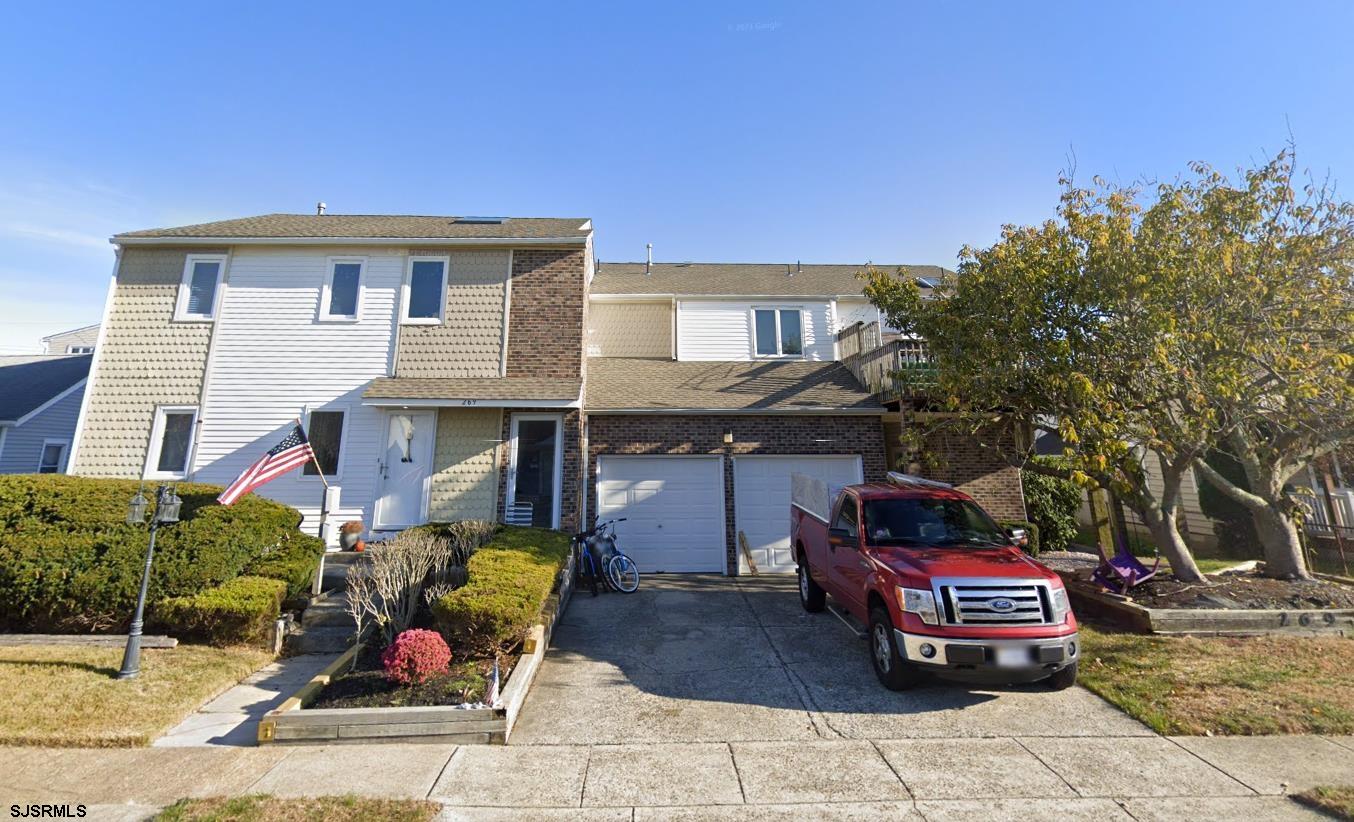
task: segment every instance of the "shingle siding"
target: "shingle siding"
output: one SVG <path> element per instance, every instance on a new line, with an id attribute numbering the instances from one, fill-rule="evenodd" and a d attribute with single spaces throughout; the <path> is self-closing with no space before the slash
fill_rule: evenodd
<path id="1" fill-rule="evenodd" d="M 224 248 L 124 248 L 119 265 L 117 283 L 107 317 L 103 349 L 97 353 L 81 440 L 71 472 L 87 476 L 134 478 L 142 475 L 156 405 L 198 405 L 213 324 L 204 322 L 176 323 L 172 319 L 187 254 L 226 253 Z"/>
<path id="2" fill-rule="evenodd" d="M 511 252 L 507 250 L 461 251 L 450 249 L 417 249 L 413 257 L 449 256 L 450 262 L 445 300 L 445 322 L 439 325 L 406 325 L 400 329 L 396 376 L 414 378 L 499 377 L 502 371 L 505 304 Z"/>
<path id="3" fill-rule="evenodd" d="M 654 303 L 590 303 L 586 344 L 588 357 L 667 358 L 672 358 L 672 321 L 673 311 L 671 301 Z"/>
<path id="4" fill-rule="evenodd" d="M 473 519 L 493 521 L 497 519 L 499 479 L 498 461 L 503 413 L 498 409 L 441 409 L 438 414 L 433 470 L 430 481 L 429 517 L 431 521 L 450 521 Z"/>

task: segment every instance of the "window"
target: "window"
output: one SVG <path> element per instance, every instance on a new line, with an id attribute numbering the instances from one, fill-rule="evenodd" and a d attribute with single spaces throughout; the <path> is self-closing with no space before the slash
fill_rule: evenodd
<path id="1" fill-rule="evenodd" d="M 94 346 L 69 345 L 66 349 L 66 353 L 71 354 L 91 354 L 94 350 Z"/>
<path id="2" fill-rule="evenodd" d="M 362 288 L 361 283 L 365 260 L 360 258 L 335 258 L 329 260 L 329 270 L 321 296 L 319 320 L 324 321 L 353 321 L 359 319 Z"/>
<path id="3" fill-rule="evenodd" d="M 225 255 L 188 255 L 176 306 L 175 321 L 202 321 L 213 320 L 220 281 L 225 267 Z"/>
<path id="4" fill-rule="evenodd" d="M 444 291 L 449 257 L 434 258 L 411 258 L 405 282 L 402 321 L 407 324 L 439 324 L 442 320 Z"/>
<path id="5" fill-rule="evenodd" d="M 345 416 L 343 411 L 312 411 L 309 416 L 308 437 L 317 460 L 307 462 L 303 468 L 303 476 L 317 476 L 322 468 L 325 477 L 336 477 L 339 473 L 340 455 Z M 318 460 L 319 468 L 315 465 Z"/>
<path id="6" fill-rule="evenodd" d="M 1010 545 L 1010 539 L 990 517 L 972 502 L 952 499 L 883 499 L 867 501 L 865 508 L 867 527 L 873 542 L 880 545 L 899 544 L 922 544 L 969 548 L 977 550 Z"/>
<path id="7" fill-rule="evenodd" d="M 843 500 L 833 527 L 846 529 L 852 537 L 856 537 L 858 533 L 858 512 L 856 499 L 851 496 L 845 496 Z"/>
<path id="8" fill-rule="evenodd" d="M 43 446 L 37 473 L 64 473 L 65 469 L 66 455 L 69 443 L 55 440 L 45 440 Z"/>
<path id="9" fill-rule="evenodd" d="M 803 357 L 802 317 L 800 309 L 755 309 L 754 314 L 756 355 L 766 357 Z"/>
<path id="10" fill-rule="evenodd" d="M 189 406 L 157 407 L 145 475 L 149 479 L 183 479 L 187 475 L 197 413 L 197 408 Z"/>

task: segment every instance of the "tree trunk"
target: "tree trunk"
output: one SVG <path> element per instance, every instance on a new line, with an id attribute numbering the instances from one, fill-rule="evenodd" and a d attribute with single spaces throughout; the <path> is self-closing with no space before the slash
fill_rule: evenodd
<path id="1" fill-rule="evenodd" d="M 1265 572 L 1267 576 L 1282 579 L 1311 579 L 1295 521 L 1285 512 L 1273 506 L 1251 509 L 1253 518 L 1262 541 L 1265 555 Z"/>
<path id="2" fill-rule="evenodd" d="M 1156 544 L 1168 561 L 1176 579 L 1189 583 L 1204 581 L 1204 577 L 1179 531 L 1176 511 L 1171 507 L 1164 510 L 1149 510 L 1144 518 Z"/>

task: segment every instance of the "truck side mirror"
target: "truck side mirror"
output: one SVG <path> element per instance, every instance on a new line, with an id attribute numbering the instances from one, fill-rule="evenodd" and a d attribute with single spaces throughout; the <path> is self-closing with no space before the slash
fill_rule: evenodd
<path id="1" fill-rule="evenodd" d="M 846 528 L 833 527 L 828 529 L 828 544 L 834 548 L 843 546 L 856 547 L 858 542 L 856 537 Z"/>
<path id="2" fill-rule="evenodd" d="M 1022 528 L 1007 528 L 1006 532 L 1013 544 L 1025 548 L 1028 544 L 1028 533 L 1026 529 Z"/>

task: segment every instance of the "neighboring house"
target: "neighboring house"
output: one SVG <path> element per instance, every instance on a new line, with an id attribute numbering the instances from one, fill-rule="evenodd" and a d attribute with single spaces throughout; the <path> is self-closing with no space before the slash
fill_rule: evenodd
<path id="1" fill-rule="evenodd" d="M 621 536 L 644 570 L 738 572 L 742 531 L 760 570 L 788 570 L 789 473 L 812 472 L 838 483 L 882 479 L 886 470 L 883 419 L 888 413 L 838 361 L 836 334 L 845 322 L 877 318 L 850 266 L 595 264 L 587 219 L 269 215 L 118 235 L 119 258 L 73 459 L 74 473 L 225 484 L 280 439 L 294 418 L 303 419 L 328 480 L 342 490 L 330 523 L 360 518 L 378 535 L 429 520 L 502 519 L 509 507 L 528 507 L 536 525 L 574 530 L 599 518 L 627 517 Z M 301 509 L 308 530 L 316 530 L 324 486 L 313 465 L 261 488 L 259 492 Z"/>
<path id="2" fill-rule="evenodd" d="M 92 354 L 96 348 L 99 332 L 99 324 L 94 324 L 41 338 L 44 346 L 44 354 L 55 355 L 67 354 L 72 355 Z"/>
<path id="3" fill-rule="evenodd" d="M 0 357 L 0 473 L 65 473 L 91 359 L 90 356 L 10 356 Z"/>

